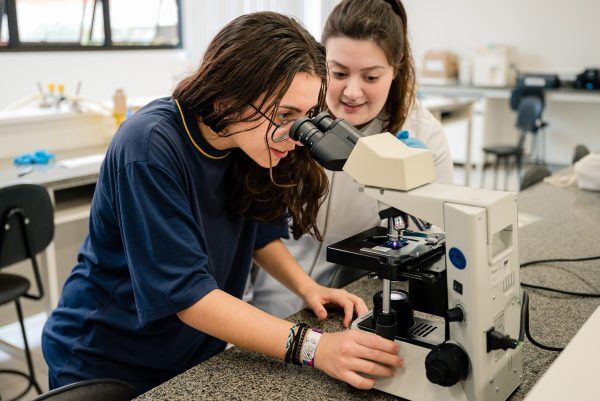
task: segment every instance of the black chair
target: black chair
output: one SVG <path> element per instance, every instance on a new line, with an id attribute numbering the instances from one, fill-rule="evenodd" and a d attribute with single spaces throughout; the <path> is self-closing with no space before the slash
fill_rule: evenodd
<path id="1" fill-rule="evenodd" d="M 578 144 L 575 148 L 573 157 L 572 162 L 572 164 L 574 164 L 584 157 L 590 153 L 589 149 L 584 145 L 580 144 Z"/>
<path id="2" fill-rule="evenodd" d="M 114 379 L 91 379 L 64 386 L 50 391 L 37 397 L 33 401 L 129 401 L 137 396 L 137 391 L 133 386 L 125 382 Z"/>
<path id="3" fill-rule="evenodd" d="M 33 386 L 40 395 L 41 389 L 35 377 L 32 359 L 26 335 L 20 297 L 38 300 L 43 297 L 44 291 L 36 258 L 36 254 L 44 250 L 53 239 L 54 231 L 54 220 L 53 206 L 47 191 L 42 187 L 29 184 L 21 184 L 7 187 L 0 188 L 0 268 L 29 259 L 31 262 L 38 292 L 37 296 L 29 291 L 31 285 L 28 279 L 19 275 L 4 273 L 0 273 L 0 305 L 14 301 L 23 338 L 26 360 L 29 374 L 15 370 L 9 369 L 0 370 L 0 373 L 14 374 L 25 377 L 28 381 L 28 387 L 14 399 L 22 398 Z"/>
<path id="4" fill-rule="evenodd" d="M 514 157 L 518 176 L 520 178 L 524 155 L 524 147 L 527 136 L 529 134 L 534 136 L 534 144 L 539 142 L 540 136 L 538 133 L 543 131 L 547 124 L 541 120 L 545 104 L 543 90 L 539 88 L 517 88 L 511 93 L 510 106 L 517 114 L 516 126 L 520 131 L 519 139 L 516 145 L 502 145 L 488 146 L 483 148 L 484 156 L 483 164 L 484 168 L 481 178 L 481 187 L 483 187 L 485 176 L 485 167 L 489 154 L 495 156 L 494 179 L 494 189 L 497 189 L 497 176 L 501 162 L 504 162 L 504 166 L 506 170 L 505 183 L 505 190 L 507 189 L 510 170 L 511 161 Z M 537 150 L 537 162 L 544 164 L 545 150 L 538 149 L 535 145 L 531 150 Z M 545 148 L 544 141 L 542 138 L 540 148 Z"/>
<path id="5" fill-rule="evenodd" d="M 539 165 L 534 165 L 529 168 L 524 174 L 520 184 L 520 189 L 521 191 L 539 182 L 548 176 L 552 174 L 549 169 L 545 166 Z"/>

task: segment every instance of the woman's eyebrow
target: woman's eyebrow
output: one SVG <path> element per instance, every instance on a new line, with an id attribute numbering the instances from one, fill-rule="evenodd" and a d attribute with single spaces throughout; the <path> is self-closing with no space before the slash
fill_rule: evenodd
<path id="1" fill-rule="evenodd" d="M 301 109 L 298 108 L 298 107 L 290 105 L 280 105 L 279 108 L 284 108 L 297 113 L 301 113 Z M 316 104 L 312 107 L 308 109 L 311 110 L 318 106 L 318 104 Z"/>
<path id="2" fill-rule="evenodd" d="M 382 69 L 386 68 L 384 66 L 376 65 L 375 66 L 367 67 L 360 70 L 362 72 L 369 71 L 377 69 Z M 348 70 L 349 68 L 346 66 L 336 61 L 333 60 L 329 61 L 329 62 L 337 67 Z"/>

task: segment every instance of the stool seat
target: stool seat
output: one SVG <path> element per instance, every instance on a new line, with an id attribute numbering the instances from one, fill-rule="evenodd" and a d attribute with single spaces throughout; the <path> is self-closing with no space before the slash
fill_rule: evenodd
<path id="1" fill-rule="evenodd" d="M 29 290 L 30 286 L 30 282 L 26 278 L 16 275 L 5 273 L 0 273 L 0 305 L 13 301 L 23 295 Z"/>
<path id="2" fill-rule="evenodd" d="M 495 146 L 483 147 L 482 150 L 486 153 L 494 154 L 495 155 L 504 156 L 517 155 L 522 154 L 523 150 L 517 146 L 511 145 L 499 145 Z"/>

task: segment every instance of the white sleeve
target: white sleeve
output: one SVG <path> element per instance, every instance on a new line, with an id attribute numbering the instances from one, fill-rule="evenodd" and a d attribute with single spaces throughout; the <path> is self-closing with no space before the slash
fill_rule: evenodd
<path id="1" fill-rule="evenodd" d="M 442 124 L 423 106 L 419 100 L 415 100 L 415 102 L 407 120 L 403 126 L 403 129 L 409 131 L 410 136 L 421 140 L 433 152 L 436 176 L 436 183 L 453 184 L 453 164 L 446 136 L 443 130 Z"/>

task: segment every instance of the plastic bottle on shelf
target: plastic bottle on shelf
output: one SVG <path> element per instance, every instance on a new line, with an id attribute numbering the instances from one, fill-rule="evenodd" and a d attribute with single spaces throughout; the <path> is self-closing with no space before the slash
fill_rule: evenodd
<path id="1" fill-rule="evenodd" d="M 125 120 L 127 111 L 127 107 L 126 96 L 122 88 L 118 88 L 113 96 L 113 114 L 117 127 Z"/>

